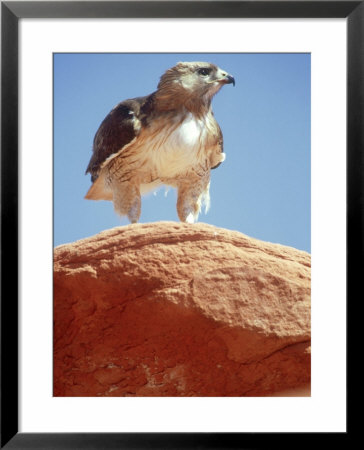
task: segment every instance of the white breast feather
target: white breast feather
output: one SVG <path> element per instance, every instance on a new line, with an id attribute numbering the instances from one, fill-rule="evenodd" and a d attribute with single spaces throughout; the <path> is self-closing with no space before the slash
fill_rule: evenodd
<path id="1" fill-rule="evenodd" d="M 207 156 L 204 148 L 207 142 L 208 130 L 211 126 L 210 122 L 211 118 L 208 115 L 201 119 L 197 119 L 194 115 L 188 114 L 181 123 L 180 118 L 176 118 L 170 125 L 162 126 L 159 122 L 147 130 L 145 136 L 141 135 L 128 144 L 123 150 L 124 151 L 128 148 L 132 149 L 134 155 L 139 155 L 137 166 L 141 183 L 140 187 L 141 195 L 156 189 L 164 184 L 174 185 L 173 180 L 179 176 L 184 176 L 191 170 L 201 165 L 205 166 Z M 115 153 L 104 163 L 104 167 L 113 159 L 117 157 Z M 107 191 L 110 191 L 110 187 L 107 181 L 104 187 Z M 153 182 L 143 180 L 150 180 L 151 177 Z"/>
<path id="2" fill-rule="evenodd" d="M 171 178 L 180 175 L 201 163 L 203 163 L 204 153 L 200 151 L 205 144 L 207 135 L 205 121 L 197 119 L 190 113 L 183 122 L 175 128 L 174 124 L 155 136 L 148 144 L 148 149 L 145 149 L 149 167 L 159 178 Z"/>

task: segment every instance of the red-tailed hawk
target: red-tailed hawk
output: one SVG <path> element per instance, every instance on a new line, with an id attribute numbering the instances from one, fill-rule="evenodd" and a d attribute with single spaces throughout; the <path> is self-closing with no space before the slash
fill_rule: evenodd
<path id="1" fill-rule="evenodd" d="M 157 91 L 148 96 L 126 100 L 118 104 L 106 117 L 96 133 L 93 144 L 93 153 L 86 172 L 91 174 L 92 185 L 86 195 L 86 199 L 113 201 L 115 211 L 121 215 L 127 215 L 132 223 L 138 222 L 141 211 L 141 195 L 163 184 L 177 188 L 178 192 L 177 210 L 180 221 L 193 223 L 197 220 L 202 204 L 209 209 L 209 196 L 210 170 L 217 167 L 225 158 L 222 133 L 211 109 L 211 100 L 224 84 L 235 83 L 234 78 L 225 71 L 213 64 L 202 62 L 181 62 L 166 71 L 160 80 Z"/>

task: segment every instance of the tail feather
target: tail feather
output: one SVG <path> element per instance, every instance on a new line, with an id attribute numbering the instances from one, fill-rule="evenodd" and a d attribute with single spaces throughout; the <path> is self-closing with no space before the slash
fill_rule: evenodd
<path id="1" fill-rule="evenodd" d="M 85 196 L 85 199 L 94 200 L 113 200 L 113 195 L 112 191 L 107 190 L 106 191 L 104 182 L 103 177 L 98 177 L 100 178 L 97 178 L 88 191 Z"/>

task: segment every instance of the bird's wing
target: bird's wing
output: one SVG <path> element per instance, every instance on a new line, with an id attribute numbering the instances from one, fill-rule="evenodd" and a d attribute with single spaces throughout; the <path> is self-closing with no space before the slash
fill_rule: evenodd
<path id="1" fill-rule="evenodd" d="M 93 153 L 85 173 L 90 173 L 92 182 L 96 181 L 100 171 L 106 161 L 118 153 L 135 138 L 139 135 L 141 129 L 143 117 L 152 99 L 153 95 L 126 100 L 118 104 L 104 119 L 95 135 L 93 145 Z"/>
<path id="2" fill-rule="evenodd" d="M 218 129 L 218 140 L 217 144 L 220 148 L 221 153 L 223 153 L 223 135 L 221 130 L 220 127 L 216 121 L 216 125 Z M 215 169 L 220 166 L 221 162 L 218 163 L 218 164 L 212 167 L 211 168 L 211 169 Z"/>

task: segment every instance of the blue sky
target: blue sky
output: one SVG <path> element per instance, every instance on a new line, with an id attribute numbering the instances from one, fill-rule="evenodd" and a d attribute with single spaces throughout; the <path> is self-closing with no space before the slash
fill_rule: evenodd
<path id="1" fill-rule="evenodd" d="M 90 176 L 84 174 L 91 155 L 93 138 L 102 120 L 116 104 L 123 100 L 152 93 L 164 71 L 179 61 L 202 61 L 213 62 L 234 76 L 237 85 L 225 85 L 213 100 L 213 111 L 223 133 L 226 161 L 211 173 L 211 208 L 206 215 L 202 212 L 198 221 L 241 232 L 262 240 L 290 246 L 310 252 L 310 183 L 311 151 L 310 147 L 311 97 L 310 85 L 311 73 L 310 54 L 79 54 L 54 54 L 54 246 L 91 236 L 103 230 L 129 223 L 127 219 L 115 215 L 112 202 L 84 200 L 84 196 L 90 186 Z M 164 188 L 142 198 L 142 211 L 140 222 L 177 221 L 175 190 L 171 188 L 166 195 Z"/>

